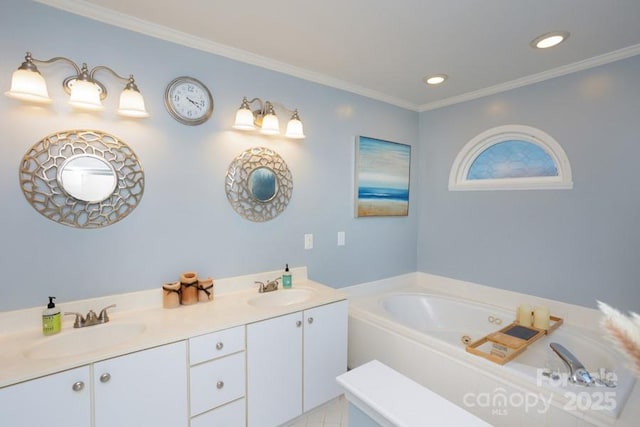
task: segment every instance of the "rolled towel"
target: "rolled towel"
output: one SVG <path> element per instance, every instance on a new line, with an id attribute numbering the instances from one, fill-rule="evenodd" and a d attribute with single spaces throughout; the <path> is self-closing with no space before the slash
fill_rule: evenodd
<path id="1" fill-rule="evenodd" d="M 178 280 L 177 282 L 167 283 L 162 286 L 162 293 L 163 297 L 162 299 L 164 308 L 174 308 L 180 306 L 181 284 Z"/>
<path id="2" fill-rule="evenodd" d="M 181 303 L 184 305 L 189 305 L 194 304 L 198 302 L 198 276 L 196 272 L 185 272 L 180 276 L 181 290 Z"/>
<path id="3" fill-rule="evenodd" d="M 214 299 L 214 280 L 210 277 L 202 280 L 198 280 L 198 297 L 200 302 L 205 302 L 210 301 Z"/>

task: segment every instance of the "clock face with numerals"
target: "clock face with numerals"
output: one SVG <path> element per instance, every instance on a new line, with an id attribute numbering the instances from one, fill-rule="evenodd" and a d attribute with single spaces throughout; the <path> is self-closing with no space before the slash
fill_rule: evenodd
<path id="1" fill-rule="evenodd" d="M 187 125 L 198 125 L 203 123 L 208 120 L 212 113 L 214 105 L 212 95 L 206 86 L 199 81 L 191 77 L 181 76 L 170 82 L 165 91 L 165 105 L 170 115 L 180 122 Z"/>

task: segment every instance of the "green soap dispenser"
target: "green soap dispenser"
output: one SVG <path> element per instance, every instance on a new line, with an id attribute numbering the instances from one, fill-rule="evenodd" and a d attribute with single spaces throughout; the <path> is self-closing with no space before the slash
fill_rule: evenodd
<path id="1" fill-rule="evenodd" d="M 55 297 L 49 297 L 49 302 L 46 309 L 44 309 L 42 319 L 42 328 L 44 336 L 53 335 L 61 331 L 61 314 L 60 309 L 56 308 L 54 301 Z"/>
<path id="2" fill-rule="evenodd" d="M 282 276 L 282 285 L 284 289 L 288 289 L 292 287 L 292 276 L 289 269 L 288 265 L 287 263 L 284 272 Z"/>

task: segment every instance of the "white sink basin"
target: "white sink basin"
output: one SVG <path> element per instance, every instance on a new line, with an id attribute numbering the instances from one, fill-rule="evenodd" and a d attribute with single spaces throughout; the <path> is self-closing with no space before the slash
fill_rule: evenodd
<path id="1" fill-rule="evenodd" d="M 303 302 L 307 300 L 313 296 L 314 292 L 312 289 L 304 288 L 293 288 L 291 289 L 283 289 L 275 291 L 259 294 L 249 299 L 248 304 L 257 307 L 279 307 L 286 306 Z"/>
<path id="2" fill-rule="evenodd" d="M 29 359 L 48 359 L 68 357 L 91 352 L 123 343 L 132 339 L 142 333 L 146 328 L 144 324 L 140 323 L 117 323 L 111 322 L 104 324 L 75 329 L 69 329 L 63 330 L 60 334 L 43 338 L 31 346 L 24 352 L 24 356 Z"/>

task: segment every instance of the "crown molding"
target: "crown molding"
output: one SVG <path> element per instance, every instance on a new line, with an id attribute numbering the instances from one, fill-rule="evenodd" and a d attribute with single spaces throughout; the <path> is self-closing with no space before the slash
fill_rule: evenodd
<path id="1" fill-rule="evenodd" d="M 81 0 L 35 0 L 36 2 L 87 18 L 136 32 L 152 37 L 221 56 L 238 61 L 303 79 L 312 82 L 342 90 L 397 106 L 409 110 L 418 111 L 418 105 L 402 99 L 356 85 L 299 67 L 294 66 L 259 55 L 215 42 L 128 15 Z"/>
<path id="2" fill-rule="evenodd" d="M 315 83 L 356 94 L 409 110 L 419 112 L 429 111 L 499 93 L 624 59 L 640 54 L 640 44 L 634 45 L 567 65 L 478 90 L 420 105 L 386 94 L 356 85 L 309 70 L 215 42 L 128 15 L 81 0 L 35 0 L 36 2 L 88 18 L 153 37 L 263 68 L 300 78 Z"/>
<path id="3" fill-rule="evenodd" d="M 421 105 L 418 109 L 419 112 L 428 111 L 472 100 L 540 82 L 613 62 L 635 56 L 640 54 L 640 44 L 637 44 L 611 52 L 535 74 L 478 90 L 451 97 Z"/>

